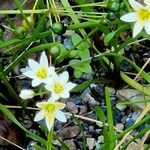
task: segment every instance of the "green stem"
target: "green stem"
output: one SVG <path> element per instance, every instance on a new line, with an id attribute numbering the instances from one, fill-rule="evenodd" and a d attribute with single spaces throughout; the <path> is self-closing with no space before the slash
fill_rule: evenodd
<path id="1" fill-rule="evenodd" d="M 113 125 L 113 118 L 112 114 L 112 110 L 111 106 L 112 108 L 110 97 L 109 90 L 107 86 L 105 89 L 105 95 L 107 110 L 107 115 L 108 119 L 107 122 L 108 120 L 109 129 L 111 132 L 114 128 Z"/>
<path id="2" fill-rule="evenodd" d="M 5 74 L 8 74 L 18 63 L 20 61 L 27 56 L 30 55 L 35 52 L 39 52 L 49 48 L 52 48 L 50 47 L 54 45 L 58 43 L 57 42 L 55 43 L 50 43 L 37 46 L 30 49 L 26 51 L 25 51 L 18 56 L 8 67 L 7 65 L 7 69 L 6 67 L 4 71 L 5 71 Z"/>
<path id="3" fill-rule="evenodd" d="M 54 124 L 48 134 L 47 145 L 47 150 L 52 150 L 52 144 L 53 138 L 53 134 Z"/>
<path id="4" fill-rule="evenodd" d="M 0 67 L 0 78 L 1 78 L 3 82 L 6 86 L 12 98 L 21 106 L 22 106 L 22 102 L 21 104 L 20 99 L 18 96 L 15 91 L 10 84 L 4 74 L 5 74 L 1 66 Z"/>

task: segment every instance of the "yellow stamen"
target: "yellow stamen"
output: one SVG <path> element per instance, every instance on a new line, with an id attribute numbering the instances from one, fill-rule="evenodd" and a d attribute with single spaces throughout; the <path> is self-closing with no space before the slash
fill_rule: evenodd
<path id="1" fill-rule="evenodd" d="M 48 72 L 46 68 L 45 67 L 41 67 L 40 70 L 39 69 L 36 73 L 36 76 L 41 79 L 43 79 L 47 77 Z"/>
<path id="2" fill-rule="evenodd" d="M 55 105 L 53 104 L 50 104 L 46 105 L 44 109 L 45 111 L 45 112 L 49 113 L 53 113 L 55 110 Z"/>
<path id="3" fill-rule="evenodd" d="M 150 20 L 150 11 L 148 9 L 142 8 L 138 10 L 138 16 L 141 23 L 145 23 L 146 21 Z"/>
<path id="4" fill-rule="evenodd" d="M 55 83 L 54 87 L 54 91 L 58 94 L 64 91 L 64 86 L 60 83 Z"/>

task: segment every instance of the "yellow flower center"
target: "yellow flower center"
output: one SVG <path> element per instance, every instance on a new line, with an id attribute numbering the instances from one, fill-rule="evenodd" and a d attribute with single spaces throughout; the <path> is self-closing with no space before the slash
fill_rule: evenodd
<path id="1" fill-rule="evenodd" d="M 36 76 L 41 79 L 43 79 L 47 77 L 48 72 L 47 68 L 43 67 L 41 67 L 40 70 L 39 69 L 36 73 Z"/>
<path id="2" fill-rule="evenodd" d="M 50 114 L 48 113 L 54 113 L 55 111 L 55 105 L 51 104 L 47 104 L 49 105 L 46 105 L 44 109 L 46 113 Z"/>
<path id="3" fill-rule="evenodd" d="M 150 11 L 149 10 L 145 8 L 140 8 L 142 9 L 139 9 L 137 13 L 138 13 L 138 16 L 141 23 L 144 23 L 148 21 L 149 19 L 150 21 Z"/>
<path id="4" fill-rule="evenodd" d="M 64 86 L 60 83 L 55 83 L 54 86 L 54 88 L 53 88 L 56 93 L 58 94 L 64 91 Z"/>

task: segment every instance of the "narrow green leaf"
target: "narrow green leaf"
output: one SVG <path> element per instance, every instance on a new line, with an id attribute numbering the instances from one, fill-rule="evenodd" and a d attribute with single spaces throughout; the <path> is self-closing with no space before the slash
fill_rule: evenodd
<path id="1" fill-rule="evenodd" d="M 95 111 L 98 118 L 103 124 L 103 127 L 105 127 L 105 124 L 106 118 L 103 111 L 100 107 L 96 106 L 94 109 L 94 111 Z"/>
<path id="2" fill-rule="evenodd" d="M 28 134 L 29 134 L 31 138 L 36 139 L 40 142 L 46 146 L 47 142 L 42 138 L 36 135 L 28 130 L 22 125 L 21 126 L 21 122 L 20 124 L 17 119 L 15 117 L 4 105 L 0 104 L 0 110 L 14 123 L 24 131 Z"/>
<path id="3" fill-rule="evenodd" d="M 116 140 L 115 132 L 113 124 L 113 119 L 111 102 L 109 90 L 110 89 L 106 87 L 105 90 L 105 96 L 106 102 L 107 114 L 108 128 L 108 132 L 107 130 L 108 137 L 107 138 L 109 139 L 106 139 L 107 147 L 106 145 L 107 149 L 108 150 L 112 150 L 115 146 L 115 138 Z"/>
<path id="4" fill-rule="evenodd" d="M 81 92 L 88 87 L 90 87 L 88 86 L 92 83 L 99 83 L 99 80 L 97 79 L 93 80 L 95 79 L 91 80 L 88 80 L 79 85 L 78 85 L 71 91 L 76 92 Z"/>
<path id="5" fill-rule="evenodd" d="M 150 96 L 150 88 L 149 87 L 145 87 L 133 80 L 125 74 L 122 72 L 121 73 L 121 78 L 127 83 L 134 88 L 142 92 L 146 95 Z"/>

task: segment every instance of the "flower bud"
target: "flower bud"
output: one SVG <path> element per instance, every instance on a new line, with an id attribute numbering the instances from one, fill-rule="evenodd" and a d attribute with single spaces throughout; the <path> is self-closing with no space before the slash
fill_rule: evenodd
<path id="1" fill-rule="evenodd" d="M 24 89 L 22 90 L 21 91 L 19 96 L 23 99 L 28 99 L 33 98 L 35 94 L 33 90 Z"/>
<path id="2" fill-rule="evenodd" d="M 34 20 L 33 15 L 31 15 L 27 17 L 28 22 L 32 25 L 34 25 Z M 30 27 L 24 19 L 22 22 L 22 26 L 28 29 L 30 28 Z"/>

